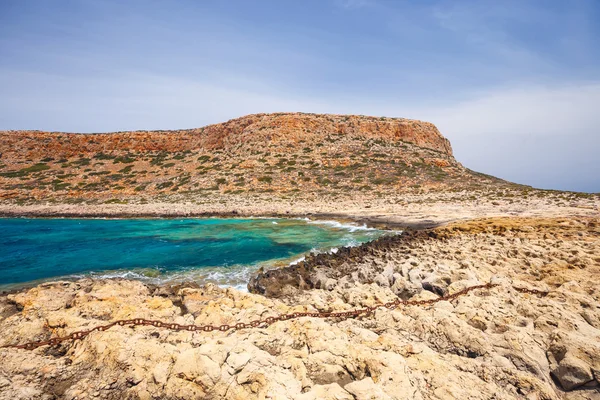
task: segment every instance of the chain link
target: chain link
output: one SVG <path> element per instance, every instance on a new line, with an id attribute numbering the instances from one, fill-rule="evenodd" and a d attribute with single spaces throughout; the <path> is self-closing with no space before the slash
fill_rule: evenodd
<path id="1" fill-rule="evenodd" d="M 514 287 L 515 290 L 521 293 L 532 294 L 537 295 L 544 296 L 548 295 L 549 292 L 535 289 L 522 288 L 518 287 Z"/>
<path id="2" fill-rule="evenodd" d="M 66 341 L 80 340 L 97 331 L 105 331 L 116 325 L 121 326 L 150 326 L 177 331 L 194 331 L 211 332 L 216 331 L 225 332 L 270 325 L 279 321 L 285 321 L 302 317 L 325 318 L 353 318 L 363 315 L 368 315 L 383 307 L 392 310 L 400 306 L 427 306 L 442 301 L 450 301 L 478 289 L 490 289 L 500 285 L 488 283 L 486 284 L 469 287 L 455 293 L 433 299 L 423 300 L 404 300 L 398 299 L 386 303 L 354 310 L 335 312 L 324 311 L 314 312 L 297 312 L 268 317 L 264 319 L 252 321 L 248 323 L 239 322 L 233 325 L 224 324 L 219 326 L 211 325 L 182 325 L 175 323 L 169 323 L 157 320 L 151 320 L 139 318 L 115 321 L 106 325 L 97 326 L 91 329 L 74 332 L 67 336 L 54 338 L 44 341 L 31 342 L 19 345 L 5 345 L 0 348 L 11 348 L 31 350 L 47 345 L 54 346 Z M 545 295 L 548 293 L 539 290 L 513 287 L 519 292 L 540 295 Z"/>

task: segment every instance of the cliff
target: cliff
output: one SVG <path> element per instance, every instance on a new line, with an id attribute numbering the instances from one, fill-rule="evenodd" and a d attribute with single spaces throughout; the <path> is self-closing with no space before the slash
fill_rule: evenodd
<path id="1" fill-rule="evenodd" d="M 0 131 L 0 199 L 10 202 L 33 204 L 41 202 L 152 202 L 177 197 L 178 201 L 198 202 L 209 195 L 248 196 L 271 193 L 276 197 L 289 196 L 296 198 L 311 196 L 341 198 L 366 198 L 400 193 L 471 189 L 483 185 L 505 185 L 501 180 L 468 171 L 453 158 L 451 144 L 431 123 L 404 119 L 291 113 L 287 114 L 256 114 L 197 129 L 170 131 L 144 131 L 95 134 L 82 134 L 30 131 Z"/>
<path id="2" fill-rule="evenodd" d="M 0 148 L 3 156 L 9 159 L 33 160 L 45 158 L 49 155 L 62 158 L 108 151 L 126 152 L 151 152 L 155 151 L 178 152 L 205 150 L 228 150 L 240 145 L 293 144 L 316 142 L 332 134 L 360 140 L 377 139 L 393 142 L 406 142 L 453 156 L 450 142 L 444 138 L 433 124 L 416 120 L 348 115 L 328 115 L 292 113 L 250 115 L 201 128 L 169 131 L 141 131 L 94 134 L 78 134 L 59 132 L 27 131 L 0 131 Z"/>

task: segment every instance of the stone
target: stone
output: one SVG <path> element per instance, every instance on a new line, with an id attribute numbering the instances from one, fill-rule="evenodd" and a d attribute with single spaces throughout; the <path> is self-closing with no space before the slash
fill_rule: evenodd
<path id="1" fill-rule="evenodd" d="M 359 381 L 356 381 L 345 385 L 344 389 L 348 392 L 352 394 L 356 400 L 382 400 L 393 399 L 389 395 L 384 392 L 380 387 L 376 385 L 371 377 L 367 377 Z"/>
<path id="2" fill-rule="evenodd" d="M 170 374 L 170 371 L 172 364 L 167 362 L 158 362 L 152 371 L 154 381 L 158 384 L 164 385 L 167 381 Z"/>
<path id="3" fill-rule="evenodd" d="M 431 275 L 421 282 L 421 284 L 423 289 L 431 292 L 436 294 L 440 296 L 446 296 L 448 293 L 448 286 L 452 280 L 448 277 L 442 277 L 435 275 Z"/>
<path id="4" fill-rule="evenodd" d="M 211 387 L 220 379 L 220 366 L 206 355 L 200 354 L 199 349 L 192 348 L 184 351 L 178 355 L 171 373 L 176 376 L 186 380 L 195 382 L 205 387 Z"/>
<path id="5" fill-rule="evenodd" d="M 417 285 L 404 280 L 405 279 L 397 279 L 391 287 L 391 291 L 398 297 L 404 300 L 407 300 L 414 296 L 418 294 L 422 289 L 421 287 Z"/>
<path id="6" fill-rule="evenodd" d="M 325 385 L 315 385 L 309 392 L 302 394 L 298 397 L 298 400 L 353 400 L 356 398 L 353 396 L 336 383 L 333 383 Z"/>
<path id="7" fill-rule="evenodd" d="M 581 360 L 567 353 L 565 357 L 560 362 L 557 368 L 552 371 L 552 375 L 557 379 L 565 390 L 572 390 L 588 383 L 594 380 L 594 377 L 590 368 L 591 367 Z"/>
<path id="8" fill-rule="evenodd" d="M 251 357 L 250 353 L 230 353 L 226 361 L 229 366 L 233 369 L 234 374 L 242 370 L 246 364 L 250 361 Z"/>

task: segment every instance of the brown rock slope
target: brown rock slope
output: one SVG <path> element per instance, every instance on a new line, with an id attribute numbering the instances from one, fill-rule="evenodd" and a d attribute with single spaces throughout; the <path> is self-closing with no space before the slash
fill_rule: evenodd
<path id="1" fill-rule="evenodd" d="M 412 300 L 436 298 L 441 293 L 454 293 L 462 288 L 490 281 L 499 285 L 489 290 L 477 290 L 451 301 L 441 301 L 430 307 L 413 306 L 377 310 L 374 314 L 354 319 L 323 319 L 308 317 L 276 322 L 268 327 L 225 332 L 177 332 L 146 326 L 132 328 L 116 326 L 105 332 L 94 332 L 82 340 L 32 350 L 0 349 L 0 399 L 138 399 L 390 399 L 549 399 L 590 400 L 600 398 L 600 219 L 586 217 L 561 218 L 498 218 L 460 223 L 406 235 L 355 251 L 310 260 L 303 265 L 307 272 L 299 277 L 313 289 L 301 290 L 292 278 L 299 272 L 287 268 L 288 284 L 275 287 L 265 274 L 257 280 L 274 298 L 211 287 L 152 288 L 139 282 L 116 280 L 48 283 L 20 293 L 0 296 L 0 344 L 46 339 L 105 324 L 118 319 L 146 318 L 181 324 L 234 324 L 290 312 L 344 311 L 392 301 L 398 296 Z M 547 290 L 546 296 L 518 293 L 513 287 Z"/>
<path id="2" fill-rule="evenodd" d="M 270 193 L 276 196 L 299 197 L 313 195 L 347 198 L 362 194 L 373 197 L 394 193 L 470 189 L 487 186 L 514 187 L 506 182 L 467 170 L 454 159 L 449 141 L 430 123 L 405 119 L 291 113 L 287 114 L 256 114 L 199 129 L 172 131 L 146 131 L 99 134 L 78 134 L 31 131 L 0 131 L 0 199 L 15 203 L 62 202 L 115 203 L 161 201 L 177 196 L 178 201 L 195 201 L 210 195 L 244 196 L 249 197 Z"/>

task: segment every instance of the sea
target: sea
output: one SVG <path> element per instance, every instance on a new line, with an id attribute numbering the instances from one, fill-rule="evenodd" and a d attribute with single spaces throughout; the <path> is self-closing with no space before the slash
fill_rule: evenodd
<path id="1" fill-rule="evenodd" d="M 193 219 L 50 219 L 0 218 L 0 290 L 9 290 L 53 280 L 70 280 L 87 277 L 98 278 L 128 278 L 156 284 L 196 281 L 202 284 L 210 282 L 223 287 L 232 286 L 244 291 L 252 274 L 261 267 L 274 268 L 301 261 L 310 253 L 335 252 L 342 246 L 356 246 L 396 232 L 337 222 L 302 219 L 274 219 L 270 218 L 236 219 L 211 218 Z"/>

